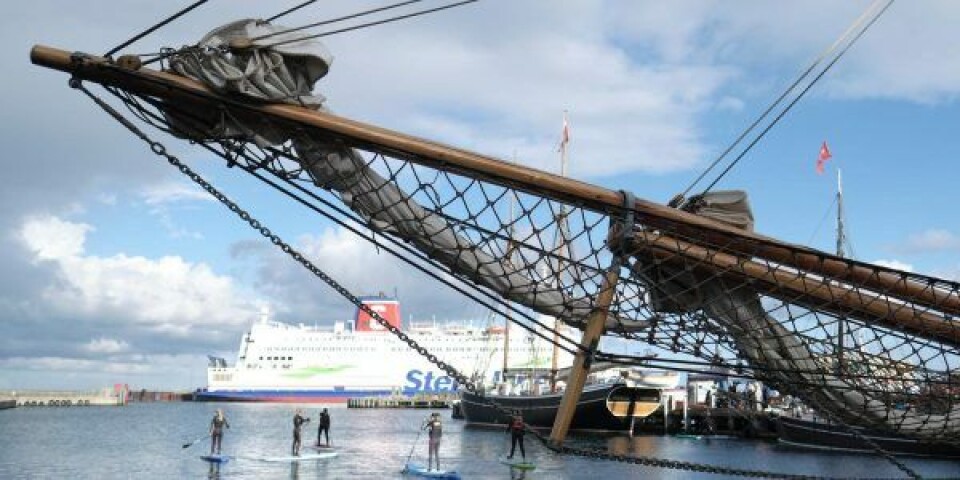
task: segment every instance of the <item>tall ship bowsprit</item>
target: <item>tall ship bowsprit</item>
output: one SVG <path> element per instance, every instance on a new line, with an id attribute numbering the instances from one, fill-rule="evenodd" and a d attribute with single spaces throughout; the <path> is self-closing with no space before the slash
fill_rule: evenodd
<path id="1" fill-rule="evenodd" d="M 330 69 L 332 56 L 308 28 L 290 29 L 262 20 L 239 20 L 214 29 L 197 42 L 180 48 L 149 47 L 114 58 L 142 35 L 101 56 L 37 45 L 30 54 L 34 63 L 71 74 L 71 85 L 147 145 L 150 151 L 202 188 L 271 244 L 384 327 L 399 319 L 377 312 L 188 165 L 184 156 L 155 139 L 159 130 L 210 153 L 234 175 L 250 175 L 304 207 L 492 311 L 510 310 L 509 318 L 572 356 L 570 375 L 560 398 L 549 438 L 537 436 L 551 451 L 630 462 L 617 454 L 563 446 L 592 365 L 601 362 L 702 373 L 721 367 L 798 399 L 862 442 L 864 430 L 908 439 L 922 444 L 960 447 L 960 282 L 857 260 L 760 234 L 747 192 L 713 188 L 884 13 L 892 1 L 874 3 L 688 188 L 665 204 L 639 198 L 628 190 L 614 190 L 330 113 L 326 98 L 314 92 Z M 402 388 L 410 371 L 433 372 L 430 388 L 443 376 L 503 415 L 511 411 L 488 396 L 451 342 L 411 331 L 336 331 L 322 334 L 298 327 L 278 327 L 267 322 L 243 345 L 237 368 L 216 367 L 207 395 L 233 388 L 235 392 L 273 390 L 276 398 L 308 392 L 296 375 L 318 379 L 317 398 Z M 267 351 L 262 338 L 296 337 L 301 349 L 324 337 L 332 348 L 366 348 L 390 354 L 396 365 L 375 373 L 325 350 Z M 646 465 L 740 475 L 787 477 L 791 475 L 647 458 Z M 633 351 L 615 352 L 599 343 L 603 335 L 666 353 L 653 360 Z M 561 250 L 543 233 L 560 231 L 570 248 Z M 883 446 L 864 441 L 868 449 L 896 463 Z M 272 383 L 286 370 L 282 392 Z M 837 345 L 845 338 L 857 338 L 858 345 Z M 710 170 L 723 160 L 728 165 L 717 173 Z M 409 344 L 421 358 L 402 351 Z M 578 331 L 568 336 L 558 325 Z M 358 374 L 348 381 L 349 368 Z"/>
<path id="2" fill-rule="evenodd" d="M 195 393 L 196 399 L 206 401 L 292 402 L 315 402 L 330 403 L 345 402 L 351 397 L 454 393 L 458 388 L 457 382 L 392 335 L 363 309 L 358 308 L 352 320 L 335 322 L 332 327 L 293 325 L 271 320 L 266 310 L 242 337 L 235 364 L 228 367 L 226 359 L 211 357 L 207 373 L 207 387 Z M 490 359 L 504 357 L 504 329 L 493 326 L 482 328 L 461 323 L 440 325 L 430 323 L 402 325 L 399 300 L 382 296 L 361 297 L 363 304 L 396 327 L 400 328 L 431 352 L 435 352 L 460 371 L 472 372 L 474 380 L 488 383 L 501 381 L 502 373 L 495 363 L 491 369 Z M 544 347 L 520 337 L 509 343 L 512 370 L 522 372 L 546 370 L 550 363 Z M 569 366 L 573 358 L 567 354 L 559 357 L 560 365 Z"/>

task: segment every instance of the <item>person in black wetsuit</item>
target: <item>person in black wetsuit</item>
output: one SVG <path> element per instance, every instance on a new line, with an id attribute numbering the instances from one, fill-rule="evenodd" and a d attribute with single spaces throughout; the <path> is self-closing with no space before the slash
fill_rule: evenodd
<path id="1" fill-rule="evenodd" d="M 211 439 L 210 455 L 219 454 L 221 453 L 221 447 L 224 427 L 229 428 L 229 424 L 221 409 L 217 409 L 215 414 L 211 422 L 209 432 Z"/>
<path id="2" fill-rule="evenodd" d="M 318 433 L 317 437 L 316 446 L 321 446 L 320 441 L 321 435 L 323 435 L 325 439 L 324 447 L 330 445 L 329 437 L 330 423 L 331 425 L 330 416 L 328 411 L 325 407 L 319 415 L 318 420 Z"/>
<path id="3" fill-rule="evenodd" d="M 293 418 L 293 433 L 292 456 L 299 456 L 299 454 L 301 443 L 301 426 L 311 420 L 303 416 L 302 415 L 302 411 L 298 408 Z"/>
<path id="4" fill-rule="evenodd" d="M 435 458 L 436 466 L 436 470 L 440 470 L 439 461 L 439 449 L 442 433 L 442 425 L 439 413 L 433 413 L 425 423 L 422 428 L 428 430 L 428 470 L 433 464 Z"/>
<path id="5" fill-rule="evenodd" d="M 525 452 L 523 440 L 525 432 L 523 420 L 521 414 L 515 414 L 512 419 L 507 428 L 507 430 L 511 435 L 512 444 L 510 453 L 507 459 L 512 459 L 514 455 L 517 445 L 519 444 L 522 457 L 525 461 Z"/>

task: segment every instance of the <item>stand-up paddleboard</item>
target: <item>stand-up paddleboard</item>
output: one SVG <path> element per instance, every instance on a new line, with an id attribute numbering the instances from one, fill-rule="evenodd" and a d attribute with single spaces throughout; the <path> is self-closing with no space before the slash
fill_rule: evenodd
<path id="1" fill-rule="evenodd" d="M 336 452 L 318 452 L 316 453 L 304 453 L 298 456 L 289 455 L 289 456 L 256 457 L 257 460 L 268 462 L 295 462 L 326 459 L 335 457 L 339 454 Z"/>
<path id="2" fill-rule="evenodd" d="M 327 445 L 310 445 L 305 447 L 319 452 L 330 452 L 335 451 L 333 446 Z"/>
<path id="3" fill-rule="evenodd" d="M 534 470 L 537 466 L 533 463 L 522 459 L 511 459 L 506 457 L 502 457 L 498 459 L 500 463 L 510 466 L 512 469 L 525 470 Z"/>
<path id="4" fill-rule="evenodd" d="M 221 464 L 229 461 L 231 457 L 227 455 L 215 454 L 217 455 L 206 455 L 200 456 L 201 459 L 208 462 Z"/>
<path id="5" fill-rule="evenodd" d="M 402 471 L 403 474 L 426 478 L 454 480 L 458 480 L 462 477 L 455 471 L 449 470 L 432 470 L 420 465 L 411 463 L 407 463 Z"/>
<path id="6" fill-rule="evenodd" d="M 673 436 L 678 439 L 699 440 L 704 438 L 704 436 L 702 435 L 688 434 L 677 434 Z"/>

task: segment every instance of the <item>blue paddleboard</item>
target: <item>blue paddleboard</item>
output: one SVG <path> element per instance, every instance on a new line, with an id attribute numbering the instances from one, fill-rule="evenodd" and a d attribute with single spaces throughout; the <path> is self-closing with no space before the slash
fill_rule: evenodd
<path id="1" fill-rule="evenodd" d="M 421 465 L 411 463 L 407 463 L 402 472 L 404 474 L 425 478 L 429 478 L 453 480 L 458 480 L 462 477 L 455 471 L 449 470 L 431 470 Z"/>
<path id="2" fill-rule="evenodd" d="M 224 463 L 229 462 L 230 456 L 217 454 L 218 455 L 204 455 L 200 457 L 203 460 L 212 463 Z"/>

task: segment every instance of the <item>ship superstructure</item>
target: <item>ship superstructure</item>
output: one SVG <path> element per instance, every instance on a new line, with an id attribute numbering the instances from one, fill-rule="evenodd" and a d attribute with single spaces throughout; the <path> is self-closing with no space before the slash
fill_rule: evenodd
<path id="1" fill-rule="evenodd" d="M 388 331 L 361 309 L 357 309 L 353 321 L 338 321 L 331 327 L 292 325 L 271 320 L 265 311 L 242 337 L 236 363 L 230 367 L 223 358 L 210 357 L 207 388 L 196 393 L 200 400 L 295 402 L 338 402 L 361 396 L 452 392 L 458 388 L 456 382 Z M 504 342 L 503 327 L 479 328 L 462 325 L 412 324 L 405 329 L 401 323 L 400 303 L 395 299 L 380 296 L 362 298 L 363 303 L 443 360 L 462 372 L 471 372 L 486 383 L 495 383 L 503 379 L 499 360 L 503 355 Z M 547 341 L 515 334 L 509 343 L 510 371 L 542 371 L 550 367 L 552 351 Z M 557 363 L 563 367 L 572 365 L 572 356 L 562 351 Z"/>

